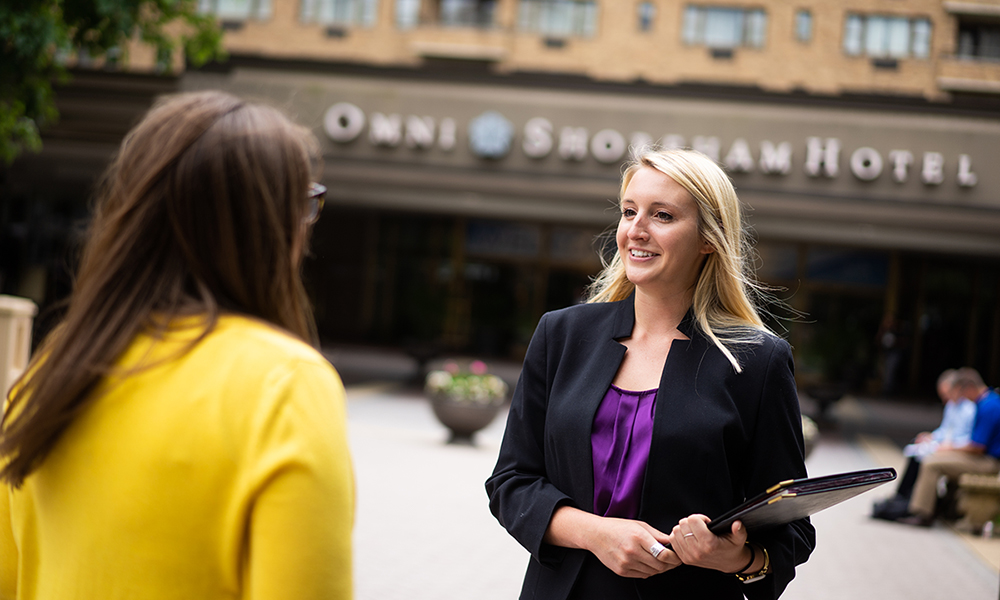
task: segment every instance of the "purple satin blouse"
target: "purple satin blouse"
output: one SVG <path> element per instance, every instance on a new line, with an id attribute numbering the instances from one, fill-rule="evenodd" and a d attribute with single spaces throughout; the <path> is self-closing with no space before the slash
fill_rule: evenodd
<path id="1" fill-rule="evenodd" d="M 641 492 L 651 443 L 656 389 L 644 391 L 628 391 L 612 385 L 601 402 L 594 419 L 592 434 L 592 446 L 594 477 L 594 513 L 603 516 L 635 519 L 638 515 Z"/>

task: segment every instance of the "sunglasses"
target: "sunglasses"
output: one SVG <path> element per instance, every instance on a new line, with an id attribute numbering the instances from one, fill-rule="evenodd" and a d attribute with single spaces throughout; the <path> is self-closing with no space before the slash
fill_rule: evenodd
<path id="1" fill-rule="evenodd" d="M 325 203 L 325 196 L 328 189 L 324 186 L 315 182 L 310 184 L 307 196 L 308 205 L 306 214 L 303 221 L 307 224 L 312 224 L 317 222 Z"/>

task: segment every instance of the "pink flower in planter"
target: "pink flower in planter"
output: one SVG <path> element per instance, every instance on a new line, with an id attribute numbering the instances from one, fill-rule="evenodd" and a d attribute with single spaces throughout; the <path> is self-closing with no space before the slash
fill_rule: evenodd
<path id="1" fill-rule="evenodd" d="M 453 361 L 448 361 L 443 365 L 443 369 L 447 372 L 453 375 L 459 373 L 460 369 L 457 363 Z"/>
<path id="2" fill-rule="evenodd" d="M 478 375 L 483 375 L 487 373 L 488 369 L 487 365 L 483 361 L 475 360 L 470 365 L 470 370 L 473 374 Z"/>

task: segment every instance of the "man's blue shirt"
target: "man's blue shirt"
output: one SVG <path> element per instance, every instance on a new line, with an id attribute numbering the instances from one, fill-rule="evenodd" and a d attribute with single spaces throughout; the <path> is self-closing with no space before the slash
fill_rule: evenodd
<path id="1" fill-rule="evenodd" d="M 1000 458 L 1000 397 L 995 390 L 989 389 L 977 402 L 976 415 L 971 437 L 971 442 L 981 445 L 985 448 L 985 453 L 996 458 Z"/>

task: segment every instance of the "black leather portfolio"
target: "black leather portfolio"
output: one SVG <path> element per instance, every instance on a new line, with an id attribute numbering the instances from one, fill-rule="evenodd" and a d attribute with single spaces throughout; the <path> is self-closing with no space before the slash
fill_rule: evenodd
<path id="1" fill-rule="evenodd" d="M 730 532 L 733 521 L 740 520 L 749 532 L 784 524 L 814 514 L 895 479 L 896 471 L 891 467 L 874 469 L 780 482 L 764 492 L 711 521 L 708 526 L 710 531 L 720 536 Z"/>

